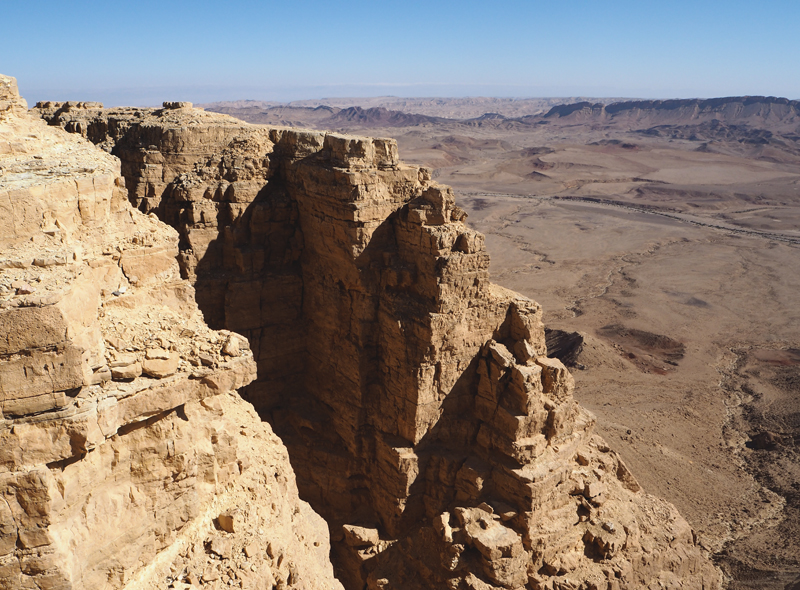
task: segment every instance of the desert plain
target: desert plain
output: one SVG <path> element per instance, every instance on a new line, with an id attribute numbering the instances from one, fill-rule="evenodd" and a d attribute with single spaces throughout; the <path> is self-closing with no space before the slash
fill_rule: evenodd
<path id="1" fill-rule="evenodd" d="M 384 98 L 278 104 L 247 101 L 204 105 L 251 122 L 329 129 L 354 134 L 397 138 L 402 160 L 430 168 L 436 180 L 453 187 L 472 227 L 486 235 L 493 281 L 538 301 L 544 307 L 549 351 L 570 366 L 577 382 L 576 399 L 598 417 L 598 432 L 619 452 L 646 490 L 675 504 L 728 577 L 728 588 L 800 589 L 800 135 L 798 103 L 760 98 L 701 101 L 631 102 L 604 108 L 615 100 L 406 99 Z"/>

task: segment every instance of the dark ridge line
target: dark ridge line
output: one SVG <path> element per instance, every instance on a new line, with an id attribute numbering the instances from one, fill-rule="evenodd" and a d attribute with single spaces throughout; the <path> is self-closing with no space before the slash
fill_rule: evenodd
<path id="1" fill-rule="evenodd" d="M 789 106 L 797 114 L 800 110 L 800 101 L 781 97 L 767 96 L 734 96 L 708 99 L 676 99 L 654 100 L 636 100 L 612 103 L 607 105 L 600 103 L 591 103 L 587 101 L 552 107 L 543 117 L 547 118 L 556 116 L 565 117 L 574 112 L 586 109 L 612 115 L 628 110 L 674 110 L 686 107 L 696 107 L 701 111 L 711 111 L 730 104 L 740 104 L 744 106 L 749 106 L 754 104 L 781 105 Z"/>

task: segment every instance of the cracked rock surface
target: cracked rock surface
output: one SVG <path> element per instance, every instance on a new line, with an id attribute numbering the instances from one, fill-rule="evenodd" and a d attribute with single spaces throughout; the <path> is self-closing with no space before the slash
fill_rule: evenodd
<path id="1" fill-rule="evenodd" d="M 256 366 L 246 340 L 232 333 L 209 330 L 195 301 L 193 287 L 179 275 L 177 233 L 156 218 L 131 208 L 118 160 L 77 135 L 66 134 L 29 115 L 13 78 L 0 76 L 0 475 L 0 587 L 5 589 L 176 588 L 188 580 L 214 587 L 260 588 L 264 579 L 278 580 L 286 587 L 335 588 L 325 522 L 300 500 L 288 456 L 279 439 L 236 392 L 255 378 Z M 221 513 L 237 509 L 234 531 L 217 531 Z M 214 552 L 221 541 L 228 548 L 222 556 Z"/>

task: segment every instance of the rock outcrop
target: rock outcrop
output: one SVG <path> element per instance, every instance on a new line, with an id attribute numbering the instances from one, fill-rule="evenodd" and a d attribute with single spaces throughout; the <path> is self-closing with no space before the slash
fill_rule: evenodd
<path id="1" fill-rule="evenodd" d="M 560 361 L 547 357 L 539 304 L 490 283 L 483 236 L 468 227 L 450 189 L 432 182 L 429 171 L 400 163 L 394 140 L 255 126 L 187 107 L 156 109 L 102 109 L 69 103 L 45 103 L 37 109 L 49 123 L 83 135 L 120 157 L 131 202 L 145 213 L 155 213 L 179 231 L 183 275 L 195 284 L 198 303 L 212 326 L 247 336 L 258 364 L 258 380 L 243 391 L 287 444 L 302 496 L 329 522 L 337 573 L 348 588 L 681 588 L 719 588 L 720 575 L 696 544 L 691 529 L 671 505 L 644 493 L 619 457 L 592 433 L 594 418 L 572 399 L 573 379 Z"/>
<path id="2" fill-rule="evenodd" d="M 179 275 L 177 233 L 156 218 L 131 208 L 118 160 L 77 135 L 68 135 L 29 115 L 13 78 L 0 76 L 0 475 L 0 588 L 9 589 L 181 588 L 203 582 L 209 587 L 261 588 L 269 581 L 284 587 L 337 588 L 329 558 L 329 538 L 325 522 L 300 500 L 286 450 L 273 432 L 235 392 L 255 378 L 256 366 L 246 341 L 234 333 L 209 330 L 196 304 L 192 286 Z"/>

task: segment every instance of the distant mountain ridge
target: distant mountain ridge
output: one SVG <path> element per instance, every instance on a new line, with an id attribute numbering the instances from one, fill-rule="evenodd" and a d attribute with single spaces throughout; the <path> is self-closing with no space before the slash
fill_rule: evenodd
<path id="1" fill-rule="evenodd" d="M 511 98 L 477 97 L 444 98 L 430 97 L 406 98 L 400 97 L 385 96 L 365 98 L 331 98 L 300 100 L 284 103 L 271 101 L 243 100 L 215 102 L 196 105 L 214 112 L 226 112 L 230 109 L 244 109 L 248 111 L 274 109 L 306 109 L 324 106 L 336 109 L 345 109 L 351 107 L 360 107 L 364 109 L 379 108 L 413 114 L 457 120 L 474 119 L 488 113 L 496 113 L 508 118 L 515 118 L 544 114 L 554 106 L 585 101 L 592 103 L 607 104 L 629 99 L 623 98 L 576 97 L 544 98 Z"/>
<path id="2" fill-rule="evenodd" d="M 577 122 L 595 121 L 618 122 L 652 125 L 701 123 L 716 120 L 726 124 L 747 124 L 771 129 L 777 126 L 800 124 L 800 101 L 777 97 L 754 96 L 701 99 L 640 100 L 619 102 L 606 105 L 599 103 L 582 102 L 555 106 L 543 116 L 546 120 L 561 119 Z"/>
<path id="3" fill-rule="evenodd" d="M 436 116 L 382 106 L 347 106 L 319 105 L 310 100 L 305 107 L 297 103 L 280 104 L 258 101 L 238 101 L 205 105 L 208 110 L 232 115 L 252 123 L 305 127 L 317 126 L 326 128 L 349 129 L 408 127 L 435 125 L 493 127 L 500 129 L 523 128 L 544 124 L 587 124 L 642 130 L 666 126 L 692 126 L 714 122 L 730 126 L 745 126 L 781 134 L 800 134 L 800 101 L 777 97 L 744 96 L 704 99 L 627 100 L 609 103 L 590 100 L 551 105 L 537 113 L 514 116 L 511 112 L 489 111 L 469 117 Z M 446 106 L 448 100 L 463 102 L 464 99 L 428 99 L 443 104 L 442 112 L 449 112 Z M 366 104 L 376 104 L 378 99 L 365 99 Z M 497 106 L 477 100 L 476 104 Z M 517 104 L 511 100 L 505 100 L 509 104 Z"/>
<path id="4" fill-rule="evenodd" d="M 385 107 L 373 107 L 365 109 L 359 106 L 353 106 L 339 110 L 329 119 L 335 123 L 356 123 L 368 125 L 397 126 L 414 126 L 426 123 L 437 123 L 449 121 L 449 119 L 386 109 Z"/>

